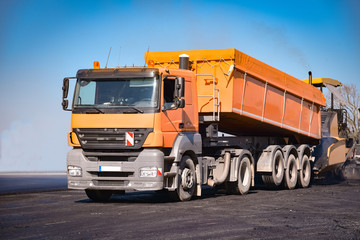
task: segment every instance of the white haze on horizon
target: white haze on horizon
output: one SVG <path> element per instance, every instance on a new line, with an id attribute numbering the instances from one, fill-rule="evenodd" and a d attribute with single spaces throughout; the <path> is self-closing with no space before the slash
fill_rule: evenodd
<path id="1" fill-rule="evenodd" d="M 70 149 L 67 145 L 67 132 L 63 130 L 69 125 L 69 117 L 64 116 L 61 118 L 54 116 L 37 116 L 31 120 L 16 120 L 11 123 L 9 128 L 2 131 L 0 137 L 0 172 L 37 171 L 35 172 L 52 171 L 65 171 L 66 167 L 66 152 Z"/>

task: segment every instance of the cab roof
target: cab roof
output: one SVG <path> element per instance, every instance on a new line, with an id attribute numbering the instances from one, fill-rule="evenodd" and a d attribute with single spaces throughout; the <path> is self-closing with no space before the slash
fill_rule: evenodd
<path id="1" fill-rule="evenodd" d="M 155 77 L 159 72 L 160 71 L 156 68 L 138 67 L 123 67 L 119 68 L 113 68 L 91 69 L 82 69 L 78 70 L 76 77 L 79 78 L 94 78 L 98 79 L 103 78 L 124 78 L 128 77 L 132 78 L 143 77 Z"/>

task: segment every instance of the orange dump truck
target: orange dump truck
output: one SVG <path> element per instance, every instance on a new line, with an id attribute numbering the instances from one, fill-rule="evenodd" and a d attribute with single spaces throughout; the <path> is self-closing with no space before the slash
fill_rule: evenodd
<path id="1" fill-rule="evenodd" d="M 69 78 L 64 78 L 63 93 L 63 109 L 72 111 L 71 128 L 68 139 L 69 145 L 73 147 L 67 156 L 68 187 L 72 189 L 84 189 L 89 197 L 96 201 L 106 201 L 114 193 L 137 190 L 167 190 L 183 201 L 191 199 L 194 195 L 201 196 L 202 185 L 219 186 L 226 186 L 227 190 L 246 194 L 255 183 L 255 176 L 259 176 L 263 183 L 275 186 L 284 186 L 289 189 L 309 186 L 311 174 L 311 162 L 316 160 L 312 155 L 313 147 L 319 144 L 322 136 L 321 107 L 325 105 L 325 100 L 320 90 L 235 49 L 157 52 L 145 52 L 146 67 L 100 68 L 98 64 L 94 64 L 94 69 L 82 69 L 77 72 L 75 89 L 71 110 L 68 101 Z"/>

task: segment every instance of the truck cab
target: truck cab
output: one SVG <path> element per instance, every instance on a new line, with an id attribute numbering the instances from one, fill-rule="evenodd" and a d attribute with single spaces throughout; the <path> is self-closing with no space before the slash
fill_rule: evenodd
<path id="1" fill-rule="evenodd" d="M 63 82 L 63 109 L 72 111 L 71 122 L 71 130 L 68 135 L 68 142 L 73 148 L 67 155 L 68 187 L 72 189 L 84 189 L 89 197 L 94 200 L 107 200 L 113 192 L 120 192 L 136 190 L 160 190 L 164 188 L 174 190 L 177 186 L 178 177 L 168 173 L 171 168 L 173 172 L 179 169 L 183 153 L 192 158 L 193 163 L 198 163 L 197 155 L 201 153 L 201 138 L 198 134 L 198 124 L 196 90 L 194 75 L 191 71 L 180 69 L 168 70 L 160 68 L 126 67 L 125 68 L 85 69 L 79 70 L 75 78 L 65 78 Z M 69 79 L 75 79 L 75 89 L 71 109 L 68 109 L 68 99 Z M 191 171 L 187 171 L 187 177 L 195 183 L 195 165 L 191 164 Z M 195 186 L 188 185 L 186 189 L 190 189 L 192 196 Z M 180 150 L 176 148 L 178 142 L 182 142 Z M 182 169 L 186 168 L 185 164 Z"/>

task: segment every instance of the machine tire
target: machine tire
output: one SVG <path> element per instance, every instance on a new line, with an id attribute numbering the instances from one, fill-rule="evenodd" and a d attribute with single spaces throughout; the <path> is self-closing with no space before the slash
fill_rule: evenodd
<path id="1" fill-rule="evenodd" d="M 195 166 L 193 161 L 190 156 L 186 155 L 182 157 L 180 164 L 180 173 L 178 177 L 178 181 L 177 194 L 180 201 L 186 201 L 190 200 L 193 196 L 195 192 L 196 186 L 196 175 Z"/>
<path id="2" fill-rule="evenodd" d="M 112 195 L 112 191 L 104 190 L 92 190 L 86 189 L 85 191 L 87 196 L 92 200 L 96 202 L 104 202 L 108 201 L 111 197 Z"/>
<path id="3" fill-rule="evenodd" d="M 307 188 L 309 186 L 311 178 L 311 167 L 309 159 L 307 155 L 304 155 L 301 162 L 299 174 L 298 181 L 298 186 L 303 188 Z"/>
<path id="4" fill-rule="evenodd" d="M 265 184 L 271 186 L 280 186 L 283 180 L 284 174 L 284 165 L 283 156 L 281 150 L 277 150 L 275 154 L 274 153 L 274 157 L 272 160 L 272 171 L 270 175 L 262 175 L 262 179 Z"/>
<path id="5" fill-rule="evenodd" d="M 252 175 L 250 159 L 246 156 L 244 156 L 241 160 L 239 165 L 238 174 L 238 182 L 237 186 L 240 194 L 243 195 L 247 194 L 249 190 L 251 185 Z"/>
<path id="6" fill-rule="evenodd" d="M 284 182 L 285 188 L 289 189 L 290 190 L 295 188 L 297 183 L 297 179 L 298 173 L 296 163 L 296 159 L 294 155 L 292 154 L 288 157 L 287 166 L 285 172 Z"/>

